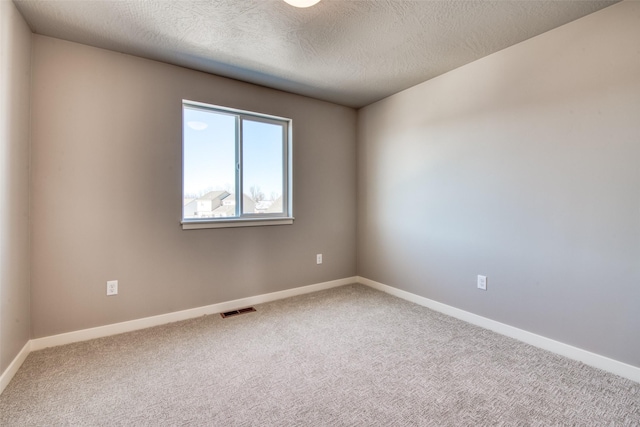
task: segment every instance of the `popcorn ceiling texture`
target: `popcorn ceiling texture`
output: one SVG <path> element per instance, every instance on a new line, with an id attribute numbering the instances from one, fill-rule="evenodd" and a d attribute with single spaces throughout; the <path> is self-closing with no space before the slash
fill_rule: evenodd
<path id="1" fill-rule="evenodd" d="M 321 99 L 352 107 L 361 107 L 434 77 L 615 3 L 610 1 L 413 1 L 385 0 L 351 1 L 324 0 L 312 8 L 297 9 L 280 0 L 145 1 L 133 0 L 111 1 L 44 1 L 20 0 L 15 3 L 34 32 L 40 34 L 165 62 Z"/>

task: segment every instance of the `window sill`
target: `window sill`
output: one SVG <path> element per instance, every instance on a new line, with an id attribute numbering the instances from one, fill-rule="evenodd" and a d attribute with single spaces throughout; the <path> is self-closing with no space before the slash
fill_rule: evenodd
<path id="1" fill-rule="evenodd" d="M 185 221 L 181 223 L 183 230 L 198 229 L 223 228 L 246 227 L 264 226 L 285 225 L 291 225 L 294 221 L 294 217 L 280 217 L 276 218 L 244 219 L 203 220 Z"/>

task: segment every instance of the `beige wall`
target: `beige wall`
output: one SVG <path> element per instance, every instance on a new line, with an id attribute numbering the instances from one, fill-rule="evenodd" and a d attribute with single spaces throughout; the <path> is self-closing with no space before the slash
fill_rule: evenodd
<path id="1" fill-rule="evenodd" d="M 640 99 L 640 2 L 623 2 L 463 67 L 360 110 L 358 154 L 358 275 L 640 367 Z M 477 274 L 488 275 L 488 292 L 476 289 Z"/>
<path id="2" fill-rule="evenodd" d="M 36 338 L 292 288 L 355 275 L 356 110 L 161 63 L 36 35 L 33 48 L 32 145 L 32 338 Z M 182 98 L 285 117 L 293 118 L 294 192 L 294 225 L 182 231 L 181 226 L 181 104 Z M 106 280 L 119 279 L 119 296 L 106 297 Z M 324 253 L 324 263 L 316 266 L 315 253 Z"/>
<path id="3" fill-rule="evenodd" d="M 4 371 L 30 338 L 29 281 L 29 109 L 31 62 L 31 31 L 11 1 L 0 1 L 0 374 Z"/>

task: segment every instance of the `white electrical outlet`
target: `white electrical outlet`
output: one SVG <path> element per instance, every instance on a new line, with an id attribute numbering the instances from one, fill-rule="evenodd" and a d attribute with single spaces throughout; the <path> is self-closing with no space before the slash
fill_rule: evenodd
<path id="1" fill-rule="evenodd" d="M 107 296 L 117 295 L 118 293 L 118 281 L 116 280 L 110 280 L 112 281 L 107 281 Z"/>
<path id="2" fill-rule="evenodd" d="M 322 264 L 323 260 L 322 259 L 322 254 L 317 254 L 317 260 L 316 258 L 317 264 Z"/>
<path id="3" fill-rule="evenodd" d="M 487 290 L 487 277 L 482 275 L 478 275 L 477 278 L 477 288 L 483 290 Z"/>

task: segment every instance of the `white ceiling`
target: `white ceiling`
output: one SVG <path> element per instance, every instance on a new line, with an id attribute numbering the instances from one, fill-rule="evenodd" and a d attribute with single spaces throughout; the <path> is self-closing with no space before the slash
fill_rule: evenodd
<path id="1" fill-rule="evenodd" d="M 34 33 L 50 36 L 187 67 L 354 107 L 361 107 L 465 64 L 564 24 L 617 2 L 596 0 L 533 1 L 383 0 L 323 0 L 315 6 L 304 9 L 295 8 L 279 0 L 114 0 L 110 1 L 30 0 L 14 0 Z"/>

